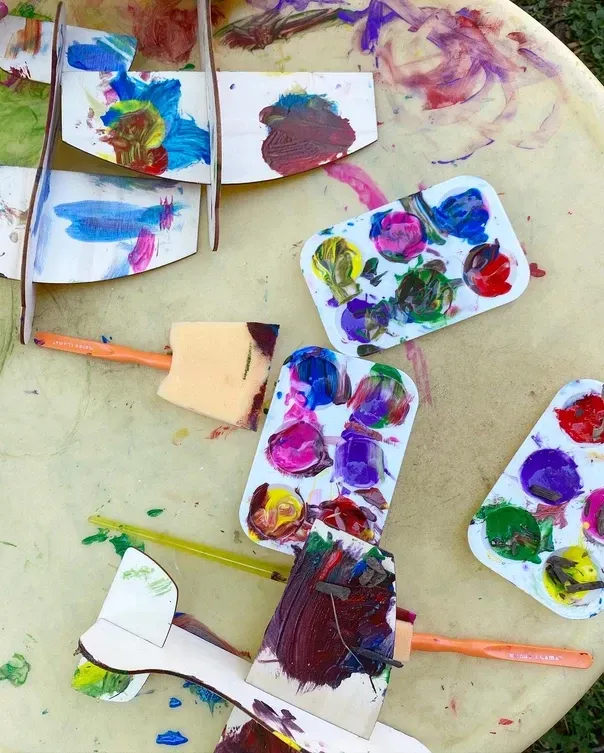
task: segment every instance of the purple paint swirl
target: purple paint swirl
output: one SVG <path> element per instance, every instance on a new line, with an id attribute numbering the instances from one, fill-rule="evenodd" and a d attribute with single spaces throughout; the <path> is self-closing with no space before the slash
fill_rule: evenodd
<path id="1" fill-rule="evenodd" d="M 577 470 L 577 464 L 569 455 L 558 449 L 540 449 L 528 456 L 520 470 L 520 482 L 525 492 L 548 504 L 556 506 L 564 504 L 574 498 L 582 491 L 581 480 Z M 555 501 L 551 501 L 531 492 L 531 487 L 539 486 L 561 496 Z"/>
<path id="2" fill-rule="evenodd" d="M 335 455 L 334 478 L 356 489 L 364 489 L 376 486 L 383 481 L 386 473 L 384 455 L 379 443 L 373 439 L 350 431 L 344 431 L 342 437 L 344 441 L 338 445 Z"/>
<path id="3" fill-rule="evenodd" d="M 297 421 L 286 425 L 269 438 L 266 452 L 268 461 L 278 470 L 287 475 L 306 477 L 312 477 L 317 475 L 326 468 L 332 465 L 332 461 L 329 455 L 320 428 L 306 421 Z"/>

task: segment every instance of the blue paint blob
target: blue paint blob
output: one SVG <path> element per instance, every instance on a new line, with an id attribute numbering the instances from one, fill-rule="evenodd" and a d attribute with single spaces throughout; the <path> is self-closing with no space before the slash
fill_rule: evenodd
<path id="1" fill-rule="evenodd" d="M 220 696 L 214 693 L 205 687 L 188 681 L 183 684 L 183 688 L 187 689 L 203 703 L 207 704 L 211 713 L 213 713 L 216 706 L 222 704 L 226 705 L 227 701 Z"/>
<path id="2" fill-rule="evenodd" d="M 136 51 L 136 41 L 134 37 L 124 35 L 113 34 L 95 38 L 92 43 L 85 44 L 74 41 L 67 50 L 67 57 L 69 65 L 73 68 L 88 71 L 117 71 L 129 68 Z"/>
<path id="3" fill-rule="evenodd" d="M 326 105 L 333 113 L 338 114 L 338 108 L 336 103 L 329 100 L 326 97 L 301 91 L 302 92 L 289 92 L 281 95 L 275 104 L 276 107 L 281 107 L 290 110 L 303 110 L 311 107 L 316 106 L 320 109 L 326 109 Z"/>
<path id="4" fill-rule="evenodd" d="M 488 240 L 488 236 L 485 231 L 485 227 L 489 219 L 489 213 L 479 190 L 475 188 L 471 188 L 460 194 L 448 197 L 439 206 L 434 208 L 434 215 L 437 227 L 442 230 L 473 245 L 481 244 Z"/>
<path id="5" fill-rule="evenodd" d="M 291 370 L 292 389 L 296 381 L 298 383 L 295 388 L 304 399 L 304 406 L 311 410 L 324 405 L 334 404 L 339 405 L 344 403 L 349 399 L 351 390 L 349 377 L 338 366 L 334 352 L 313 346 L 296 350 L 285 362 Z"/>
<path id="6" fill-rule="evenodd" d="M 282 399 L 283 395 L 284 394 L 280 391 L 277 391 L 276 395 L 277 397 L 277 399 Z"/>
<path id="7" fill-rule="evenodd" d="M 176 746 L 184 744 L 188 742 L 188 738 L 184 736 L 178 731 L 169 730 L 164 733 L 158 734 L 156 738 L 156 744 L 161 745 Z"/>
<path id="8" fill-rule="evenodd" d="M 182 706 L 182 702 L 179 698 L 175 697 L 171 697 L 169 700 L 169 707 L 172 708 L 177 708 L 181 706 Z"/>
<path id="9" fill-rule="evenodd" d="M 145 207 L 114 201 L 85 200 L 57 205 L 54 210 L 56 216 L 71 223 L 66 229 L 67 234 L 73 239 L 84 242 L 111 242 L 137 238 L 142 229 L 156 231 L 160 229 L 160 221 L 166 209 L 160 204 L 149 207 Z M 172 211 L 175 215 L 183 208 L 184 204 L 173 204 Z"/>

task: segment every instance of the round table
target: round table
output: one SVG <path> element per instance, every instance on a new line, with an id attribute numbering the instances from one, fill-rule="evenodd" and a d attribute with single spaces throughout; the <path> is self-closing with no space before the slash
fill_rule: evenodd
<path id="1" fill-rule="evenodd" d="M 216 44 L 217 66 L 225 70 L 376 70 L 379 142 L 336 164 L 348 167 L 330 175 L 323 169 L 265 184 L 224 188 L 222 196 L 221 244 L 217 254 L 208 253 L 203 219 L 196 256 L 144 275 L 99 284 L 41 286 L 35 327 L 90 338 L 110 335 L 115 342 L 161 351 L 172 321 L 187 320 L 260 320 L 282 324 L 274 368 L 296 347 L 329 344 L 299 269 L 300 244 L 315 231 L 365 211 L 362 201 L 378 187 L 389 201 L 460 174 L 478 175 L 495 186 L 534 268 L 530 288 L 517 302 L 380 354 L 379 360 L 407 371 L 420 386 L 421 402 L 382 543 L 397 559 L 399 604 L 418 612 L 417 629 L 447 635 L 569 646 L 593 651 L 596 661 L 589 672 L 475 659 L 451 654 L 418 653 L 393 676 L 380 719 L 420 739 L 435 753 L 519 753 L 564 714 L 604 670 L 602 617 L 576 622 L 562 619 L 474 560 L 465 533 L 472 515 L 561 384 L 579 377 L 602 378 L 601 329 L 604 307 L 598 191 L 603 179 L 603 89 L 585 67 L 553 36 L 507 0 L 479 4 L 460 14 L 461 2 L 427 10 L 400 0 L 391 0 L 399 17 L 382 27 L 374 51 L 360 52 L 374 42 L 362 19 L 353 26 L 337 20 L 253 51 Z M 0 579 L 3 609 L 0 663 L 21 652 L 32 666 L 22 688 L 0 682 L 4 750 L 122 753 L 149 752 L 158 733 L 176 729 L 190 739 L 186 750 L 211 753 L 229 712 L 224 704 L 211 708 L 172 677 L 153 676 L 135 701 L 122 705 L 94 701 L 69 689 L 78 637 L 94 622 L 119 561 L 110 542 L 84 546 L 80 540 L 94 532 L 85 519 L 94 512 L 273 561 L 288 562 L 251 543 L 239 528 L 238 507 L 259 435 L 241 430 L 210 439 L 215 423 L 161 401 L 155 394 L 161 376 L 153 370 L 74 358 L 16 344 L 19 285 L 5 280 L 0 287 L 0 364 L 2 517 Z M 280 585 L 156 546 L 146 550 L 169 570 L 180 588 L 179 608 L 193 613 L 231 643 L 254 654 L 281 593 Z M 133 14 L 116 0 L 68 2 L 68 21 L 114 31 L 132 31 Z M 134 68 L 176 69 L 180 29 L 169 24 L 145 31 L 144 52 Z M 54 166 L 102 173 L 108 166 L 60 144 Z M 241 3 L 217 5 L 216 26 L 260 11 Z M 365 171 L 354 191 L 350 165 Z M 48 0 L 37 7 L 52 16 L 55 3 Z M 154 521 L 145 514 L 152 507 L 166 510 Z M 184 701 L 180 708 L 168 708 L 171 695 Z M 155 54 L 153 43 L 172 51 Z"/>

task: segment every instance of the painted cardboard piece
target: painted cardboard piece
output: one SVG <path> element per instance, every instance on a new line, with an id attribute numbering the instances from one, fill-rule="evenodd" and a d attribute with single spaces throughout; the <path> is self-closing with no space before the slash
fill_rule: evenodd
<path id="1" fill-rule="evenodd" d="M 474 554 L 480 561 L 562 617 L 577 619 L 593 617 L 602 610 L 604 595 L 604 472 L 601 462 L 604 439 L 604 411 L 603 382 L 580 378 L 561 388 L 509 463 L 471 522 L 468 531 L 469 544 Z"/>
<path id="2" fill-rule="evenodd" d="M 399 369 L 346 356 L 319 347 L 309 347 L 294 351 L 282 367 L 240 506 L 240 523 L 248 536 L 261 545 L 291 555 L 301 548 L 315 519 L 347 532 L 368 543 L 377 544 L 380 540 L 418 405 L 418 393 L 412 380 Z"/>
<path id="3" fill-rule="evenodd" d="M 367 355 L 399 344 L 513 301 L 523 293 L 529 282 L 528 262 L 496 192 L 486 181 L 473 177 L 458 177 L 325 229 L 311 237 L 301 251 L 301 268 L 329 339 L 336 350 L 351 355 Z"/>

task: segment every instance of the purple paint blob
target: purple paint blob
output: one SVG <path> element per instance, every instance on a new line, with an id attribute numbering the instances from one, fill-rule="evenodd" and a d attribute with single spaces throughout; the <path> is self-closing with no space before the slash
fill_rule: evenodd
<path id="1" fill-rule="evenodd" d="M 387 303 L 383 301 L 374 304 L 369 301 L 356 298 L 348 302 L 341 316 L 341 327 L 349 339 L 365 344 L 369 343 L 379 338 L 386 330 L 390 321 L 390 311 Z"/>
<path id="2" fill-rule="evenodd" d="M 283 427 L 269 438 L 266 454 L 269 461 L 276 469 L 287 475 L 310 477 L 315 476 L 333 463 L 328 453 L 321 431 L 315 426 L 305 421 L 297 421 Z"/>
<path id="3" fill-rule="evenodd" d="M 601 515 L 604 515 L 602 511 L 604 507 L 604 488 L 600 488 L 591 492 L 586 499 L 582 514 L 581 519 L 585 533 L 588 537 L 600 543 L 604 542 L 604 535 L 599 534 L 597 529 L 603 530 L 602 522 L 598 523 L 601 519 Z"/>
<path id="4" fill-rule="evenodd" d="M 383 451 L 378 442 L 368 437 L 360 435 L 350 431 L 344 431 L 342 435 L 344 441 L 338 445 L 335 455 L 335 478 L 357 489 L 363 489 L 373 487 L 381 483 L 385 476 L 385 464 Z"/>
<path id="5" fill-rule="evenodd" d="M 559 449 L 540 449 L 528 456 L 520 470 L 520 481 L 525 492 L 545 503 L 556 506 L 564 504 L 574 498 L 582 491 L 581 480 L 577 470 L 577 464 L 569 455 Z M 556 493 L 560 494 L 560 498 L 554 502 L 543 498 L 530 492 L 532 486 L 539 486 Z"/>
<path id="6" fill-rule="evenodd" d="M 0 20 L 4 19 L 8 14 L 9 12 L 8 6 L 3 2 L 0 2 Z"/>

